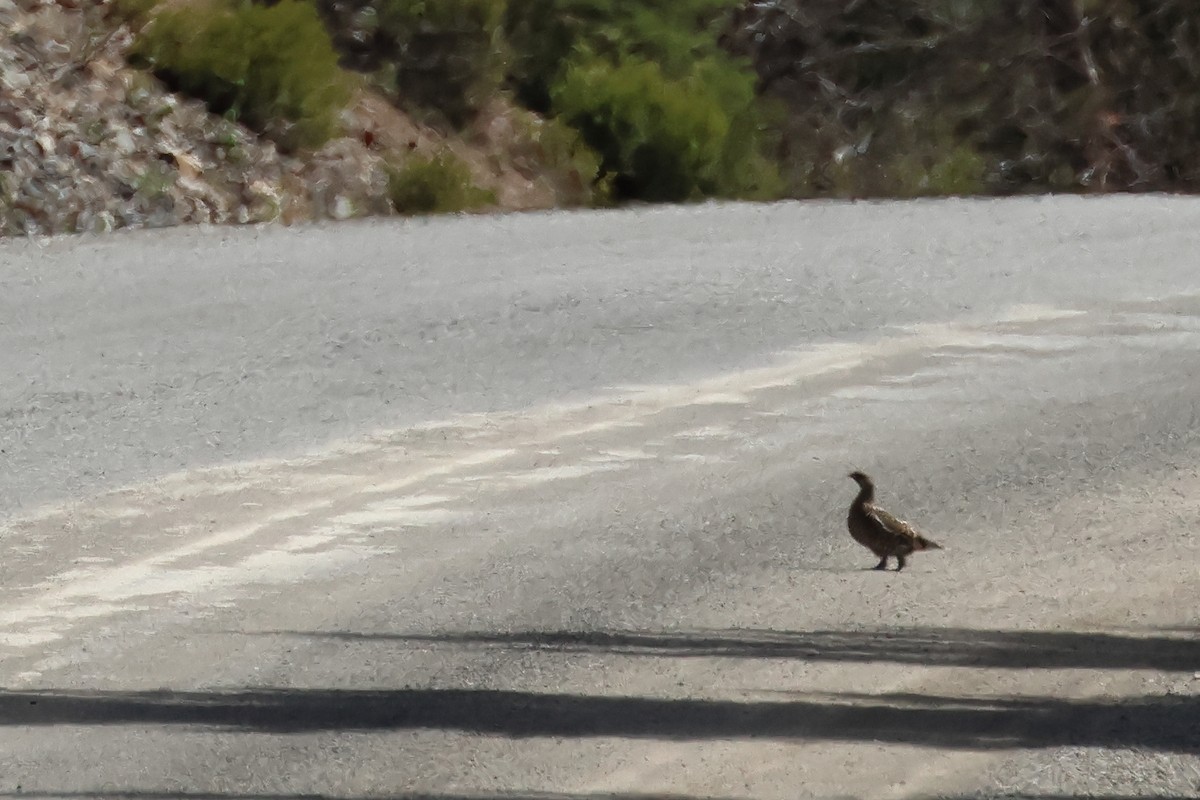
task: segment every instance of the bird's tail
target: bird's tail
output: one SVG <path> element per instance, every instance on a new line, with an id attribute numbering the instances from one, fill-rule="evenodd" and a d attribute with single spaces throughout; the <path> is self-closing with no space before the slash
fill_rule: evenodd
<path id="1" fill-rule="evenodd" d="M 915 545 L 914 550 L 924 550 L 943 549 L 941 545 L 921 535 L 915 536 Z"/>

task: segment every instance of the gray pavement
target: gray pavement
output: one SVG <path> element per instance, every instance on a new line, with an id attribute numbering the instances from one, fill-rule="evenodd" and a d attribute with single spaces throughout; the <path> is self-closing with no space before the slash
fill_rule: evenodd
<path id="1" fill-rule="evenodd" d="M 1196 200 L 1114 197 L 868 204 L 738 205 L 344 225 L 296 230 L 185 230 L 0 246 L 0 391 L 5 559 L 0 604 L 0 797 L 412 798 L 1191 797 L 1200 792 L 1199 540 L 1200 283 Z M 856 466 L 877 476 L 883 503 L 945 545 L 897 573 L 877 573 L 843 528 Z"/>

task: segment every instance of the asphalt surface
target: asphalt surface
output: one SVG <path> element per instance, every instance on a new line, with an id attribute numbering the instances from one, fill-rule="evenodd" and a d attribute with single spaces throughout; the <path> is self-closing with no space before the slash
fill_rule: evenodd
<path id="1" fill-rule="evenodd" d="M 1195 270 L 1200 202 L 1172 197 L 902 203 L 739 205 L 338 225 L 294 230 L 188 230 L 0 244 L 0 516 L 6 555 L 0 573 L 0 797 L 438 798 L 849 797 L 1200 797 L 1200 427 L 1200 274 Z M 884 506 L 916 523 L 947 549 L 916 555 L 904 573 L 880 573 L 844 530 L 852 467 L 875 474 Z"/>
<path id="2" fill-rule="evenodd" d="M 680 380 L 762 362 L 777 350 L 832 341 L 855 341 L 891 325 L 990 316 L 1022 302 L 1087 308 L 1193 286 L 1196 206 L 1189 199 L 1062 199 L 1006 202 L 722 206 L 455 220 L 356 223 L 327 228 L 179 230 L 0 244 L 0 406 L 6 467 L 0 474 L 0 512 L 8 513 L 172 470 L 316 448 L 333 439 L 473 411 L 513 409 L 563 398 L 583 398 L 612 385 Z"/>

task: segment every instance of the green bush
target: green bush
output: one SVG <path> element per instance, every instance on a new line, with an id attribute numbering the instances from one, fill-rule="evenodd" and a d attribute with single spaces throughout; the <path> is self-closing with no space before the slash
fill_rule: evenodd
<path id="1" fill-rule="evenodd" d="M 464 126 L 499 89 L 506 76 L 507 62 L 502 25 L 508 0 L 314 0 L 334 37 L 334 43 L 349 68 L 373 75 L 377 84 L 411 112 L 434 112 L 455 128 Z"/>
<path id="2" fill-rule="evenodd" d="M 570 64 L 595 56 L 616 64 L 630 57 L 657 63 L 670 78 L 685 78 L 696 61 L 722 54 L 718 45 L 719 32 L 730 10 L 742 4 L 737 0 L 673 0 L 667 3 L 650 0 L 526 0 L 509 4 L 504 24 L 513 52 L 512 76 L 522 102 L 537 111 L 549 110 L 552 90 Z"/>
<path id="3" fill-rule="evenodd" d="M 467 165 L 447 152 L 432 159 L 412 157 L 401 167 L 389 167 L 389 194 L 393 207 L 402 214 L 448 213 L 486 206 L 497 202 L 494 193 L 474 185 Z"/>
<path id="4" fill-rule="evenodd" d="M 217 0 L 159 10 L 152 23 L 137 36 L 133 55 L 174 88 L 205 100 L 211 108 L 270 136 L 284 149 L 319 146 L 336 132 L 337 114 L 350 98 L 350 83 L 340 68 L 326 30 L 312 5 L 301 0 L 284 0 L 270 7 L 248 3 L 227 3 Z"/>
<path id="5" fill-rule="evenodd" d="M 507 63 L 503 47 L 502 24 L 507 0 L 384 0 L 380 10 L 380 31 L 391 39 L 397 55 L 395 90 L 399 98 L 441 111 L 454 126 L 462 127 L 497 92 L 504 78 Z"/>
<path id="6" fill-rule="evenodd" d="M 553 106 L 569 124 L 581 131 L 587 143 L 601 155 L 602 175 L 611 175 L 616 199 L 637 198 L 653 201 L 680 201 L 708 195 L 751 196 L 771 194 L 778 186 L 773 171 L 757 151 L 751 82 L 736 80 L 714 62 L 702 62 L 687 79 L 669 79 L 656 62 L 630 59 L 617 66 L 595 59 L 569 68 L 552 95 Z"/>
<path id="7" fill-rule="evenodd" d="M 512 79 L 519 98 L 530 108 L 558 116 L 583 133 L 586 142 L 602 156 L 601 181 L 610 181 L 616 199 L 675 201 L 710 195 L 756 197 L 774 196 L 782 184 L 761 150 L 763 110 L 756 98 L 754 72 L 722 51 L 719 36 L 738 0 L 529 0 L 509 5 L 504 26 L 513 51 Z"/>
<path id="8" fill-rule="evenodd" d="M 946 195 L 966 196 L 983 193 L 986 187 L 985 182 L 988 166 L 986 160 L 967 143 L 958 145 L 942 158 L 932 165 L 928 172 L 923 189 L 930 194 L 941 196 Z"/>

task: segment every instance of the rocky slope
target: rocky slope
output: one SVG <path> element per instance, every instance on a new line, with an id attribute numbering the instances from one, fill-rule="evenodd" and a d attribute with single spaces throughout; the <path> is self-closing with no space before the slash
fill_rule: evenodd
<path id="1" fill-rule="evenodd" d="M 128 66 L 124 57 L 133 39 L 128 28 L 114 21 L 107 4 L 73 0 L 0 0 L 0 147 L 0 235 L 28 235 L 166 226 L 187 223 L 245 223 L 332 218 L 391 213 L 385 160 L 399 152 L 432 153 L 448 149 L 467 162 L 477 183 L 492 190 L 501 209 L 545 208 L 580 197 L 584 190 L 577 176 L 544 174 L 537 162 L 535 120 L 519 119 L 524 114 L 497 100 L 463 138 L 451 140 L 406 118 L 402 113 L 364 91 L 343 115 L 343 134 L 314 153 L 291 157 L 245 128 L 208 112 L 202 102 L 173 95 L 151 76 Z"/>

